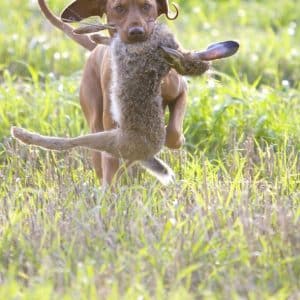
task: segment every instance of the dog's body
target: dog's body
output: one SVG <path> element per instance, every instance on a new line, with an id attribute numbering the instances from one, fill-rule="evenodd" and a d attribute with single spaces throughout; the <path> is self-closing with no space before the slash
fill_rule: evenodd
<path id="1" fill-rule="evenodd" d="M 111 96 L 112 71 L 111 62 L 111 49 L 107 46 L 99 45 L 93 50 L 86 63 L 84 69 L 80 87 L 80 103 L 86 119 L 92 133 L 110 130 L 116 128 L 116 123 L 113 116 Z M 170 110 L 170 116 L 168 125 L 166 129 L 166 136 L 165 143 L 167 147 L 175 149 L 180 148 L 184 141 L 182 131 L 183 121 L 187 100 L 187 86 L 181 75 L 177 74 L 175 70 L 171 70 L 164 79 L 161 88 L 161 94 L 163 98 L 163 108 L 168 106 Z M 98 178 L 102 179 L 104 184 L 110 184 L 119 167 L 119 160 L 108 153 L 104 152 L 92 152 L 93 164 Z"/>
<path id="2" fill-rule="evenodd" d="M 94 133 L 114 129 L 116 125 L 111 112 L 111 97 L 110 93 L 111 79 L 111 56 L 110 47 L 103 45 L 97 45 L 92 42 L 85 36 L 79 35 L 75 35 L 71 26 L 62 22 L 51 13 L 46 5 L 44 0 L 38 0 L 40 6 L 42 11 L 48 20 L 55 26 L 64 31 L 67 35 L 86 48 L 92 51 L 85 65 L 80 86 L 80 103 L 91 132 Z M 89 16 L 106 14 L 109 23 L 118 24 L 119 30 L 122 31 L 121 38 L 128 43 L 127 34 L 130 28 L 140 27 L 144 28 L 144 32 L 151 32 L 157 17 L 162 14 L 168 14 L 167 0 L 134 1 L 136 0 L 117 1 L 113 0 L 95 0 L 89 1 L 81 0 L 77 0 L 65 9 L 62 15 L 62 20 L 80 20 Z M 185 81 L 173 68 L 166 76 L 163 81 L 161 87 L 164 108 L 168 106 L 170 113 L 168 124 L 166 128 L 166 136 L 165 143 L 167 147 L 175 149 L 180 148 L 184 141 L 184 137 L 182 131 L 183 120 L 185 112 L 187 100 L 187 87 Z M 103 184 L 110 184 L 119 167 L 119 160 L 107 153 L 93 152 L 93 164 L 98 178 L 103 180 Z M 151 6 L 149 13 L 144 13 L 138 8 L 145 3 Z M 127 13 L 123 13 L 119 16 L 120 5 L 126 7 Z"/>

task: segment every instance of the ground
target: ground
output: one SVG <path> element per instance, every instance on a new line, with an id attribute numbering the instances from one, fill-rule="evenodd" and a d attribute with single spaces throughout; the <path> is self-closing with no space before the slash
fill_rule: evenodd
<path id="1" fill-rule="evenodd" d="M 272 0 L 258 1 L 179 1 L 180 14 L 176 22 L 167 22 L 183 45 L 189 49 L 205 49 L 208 44 L 227 39 L 239 40 L 241 47 L 237 56 L 213 64 L 212 74 L 189 80 L 189 103 L 185 123 L 186 146 L 180 151 L 164 151 L 160 156 L 171 164 L 177 176 L 176 183 L 167 187 L 162 186 L 147 174 L 140 173 L 134 178 L 125 175 L 123 183 L 115 192 L 103 194 L 92 171 L 88 152 L 82 150 L 59 154 L 24 146 L 11 140 L 9 129 L 14 124 L 47 134 L 72 136 L 89 132 L 78 102 L 78 85 L 82 68 L 87 53 L 46 22 L 39 11 L 36 2 L 16 0 L 2 3 L 0 14 L 0 161 L 0 299 L 167 299 L 300 299 L 300 191 L 300 117 L 300 56 L 299 37 L 300 1 L 286 0 L 276 4 Z M 48 3 L 58 13 L 68 2 L 61 0 L 53 0 Z"/>

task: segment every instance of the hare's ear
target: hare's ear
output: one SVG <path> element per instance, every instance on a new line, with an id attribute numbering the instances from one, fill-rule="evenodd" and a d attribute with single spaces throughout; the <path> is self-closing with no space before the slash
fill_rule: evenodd
<path id="1" fill-rule="evenodd" d="M 206 50 L 196 53 L 199 59 L 203 60 L 204 61 L 209 61 L 224 58 L 231 56 L 237 52 L 239 48 L 239 44 L 237 42 L 233 41 L 224 41 L 226 42 L 221 42 L 214 44 L 210 45 Z"/>
<path id="2" fill-rule="evenodd" d="M 220 42 L 209 46 L 206 50 L 198 52 L 199 51 L 192 52 L 188 52 L 184 53 L 184 52 L 167 47 L 161 45 L 160 47 L 163 51 L 164 56 L 169 63 L 179 62 L 187 57 L 194 62 L 199 61 L 210 61 L 225 58 L 233 55 L 237 52 L 239 48 L 239 44 L 234 41 L 227 41 L 225 42 Z"/>
<path id="3" fill-rule="evenodd" d="M 82 20 L 91 16 L 98 16 L 103 17 L 101 16 L 105 13 L 106 5 L 106 0 L 76 0 L 73 2 L 64 9 L 61 15 L 61 17 L 62 21 L 67 22 L 77 22 Z"/>

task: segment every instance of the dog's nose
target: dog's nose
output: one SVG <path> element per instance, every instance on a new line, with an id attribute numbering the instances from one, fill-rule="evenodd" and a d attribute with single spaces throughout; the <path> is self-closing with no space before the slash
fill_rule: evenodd
<path id="1" fill-rule="evenodd" d="M 143 27 L 137 26 L 133 26 L 135 27 L 130 27 L 128 31 L 128 34 L 131 39 L 140 39 L 144 37 L 145 35 L 145 31 Z"/>

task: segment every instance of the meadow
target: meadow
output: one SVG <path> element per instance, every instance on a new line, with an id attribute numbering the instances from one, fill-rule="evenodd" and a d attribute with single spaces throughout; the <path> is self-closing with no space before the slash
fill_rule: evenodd
<path id="1" fill-rule="evenodd" d="M 273 1 L 211 0 L 178 0 L 180 14 L 177 20 L 167 22 L 186 49 L 202 49 L 212 42 L 231 39 L 238 40 L 241 45 L 239 53 L 232 58 L 214 63 L 212 71 L 201 78 L 189 78 L 189 102 L 184 125 L 186 144 L 181 150 L 171 151 L 165 149 L 160 156 L 173 167 L 177 177 L 176 183 L 166 187 L 162 186 L 147 174 L 140 172 L 134 177 L 124 176 L 122 185 L 113 192 L 103 193 L 92 170 L 88 151 L 76 150 L 65 153 L 48 152 L 16 143 L 10 136 L 10 126 L 17 125 L 46 134 L 71 136 L 87 133 L 88 129 L 79 105 L 78 93 L 81 71 L 88 53 L 47 22 L 41 14 L 35 0 L 27 1 L 1 1 L 0 20 L 0 293 L 0 299 L 226 299 L 300 299 L 300 293 L 300 76 L 300 1 L 284 0 L 277 3 Z M 49 6 L 58 14 L 68 2 L 64 0 L 48 0 Z"/>

